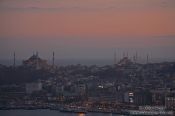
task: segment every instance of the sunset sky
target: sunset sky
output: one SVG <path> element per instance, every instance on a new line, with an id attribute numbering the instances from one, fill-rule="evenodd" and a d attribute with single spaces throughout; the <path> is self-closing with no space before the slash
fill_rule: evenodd
<path id="1" fill-rule="evenodd" d="M 143 56 L 147 53 L 152 54 L 153 57 L 170 57 L 175 58 L 175 0 L 0 0 L 0 59 L 10 58 L 15 50 L 19 59 L 28 58 L 34 51 L 38 51 L 43 58 L 49 58 L 52 51 L 56 51 L 56 58 L 109 58 L 113 57 L 114 49 L 118 49 L 120 53 L 128 50 L 131 54 L 137 51 Z"/>

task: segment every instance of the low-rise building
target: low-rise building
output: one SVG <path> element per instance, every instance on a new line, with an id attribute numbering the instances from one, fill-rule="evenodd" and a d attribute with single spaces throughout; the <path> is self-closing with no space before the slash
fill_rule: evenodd
<path id="1" fill-rule="evenodd" d="M 32 83 L 27 83 L 26 86 L 26 93 L 28 94 L 32 94 L 34 92 L 41 91 L 42 89 L 42 83 L 40 82 L 34 82 Z"/>

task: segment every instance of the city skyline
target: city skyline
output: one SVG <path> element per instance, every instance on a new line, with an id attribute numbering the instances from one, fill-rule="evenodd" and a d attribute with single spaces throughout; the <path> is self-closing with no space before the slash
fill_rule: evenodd
<path id="1" fill-rule="evenodd" d="M 31 115 L 36 116 L 40 115 L 49 116 L 51 115 L 56 116 L 60 115 L 69 116 L 94 116 L 98 115 L 103 116 L 107 115 L 114 116 L 124 115 L 129 116 L 174 116 L 175 112 L 175 0 L 0 0 L 0 95 L 0 115 L 5 116 L 11 116 L 16 115 L 27 116 Z"/>

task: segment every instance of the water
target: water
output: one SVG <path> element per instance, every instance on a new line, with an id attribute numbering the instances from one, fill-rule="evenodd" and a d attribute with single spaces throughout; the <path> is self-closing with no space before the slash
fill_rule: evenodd
<path id="1" fill-rule="evenodd" d="M 85 114 L 69 113 L 62 113 L 58 111 L 54 110 L 0 110 L 0 116 L 119 116 L 119 115 L 108 113 L 89 113 Z"/>

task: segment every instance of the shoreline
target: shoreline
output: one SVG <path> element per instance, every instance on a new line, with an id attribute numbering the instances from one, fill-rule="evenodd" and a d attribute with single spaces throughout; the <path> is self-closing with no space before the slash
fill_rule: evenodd
<path id="1" fill-rule="evenodd" d="M 97 110 L 99 111 L 95 110 L 87 110 L 83 111 L 73 110 L 64 110 L 49 108 L 0 108 L 0 111 L 13 110 L 44 110 L 57 111 L 61 112 L 65 113 L 63 112 L 68 113 L 86 113 L 84 114 L 89 113 L 101 113 L 112 114 L 110 113 L 115 114 L 117 114 L 126 115 L 124 114 L 120 112 L 120 113 L 118 112 L 104 111 Z"/>

